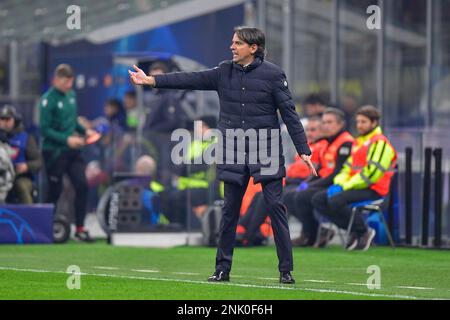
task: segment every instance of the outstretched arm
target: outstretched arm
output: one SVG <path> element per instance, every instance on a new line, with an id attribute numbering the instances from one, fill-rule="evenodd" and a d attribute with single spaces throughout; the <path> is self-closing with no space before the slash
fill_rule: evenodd
<path id="1" fill-rule="evenodd" d="M 218 82 L 218 67 L 215 68 L 197 72 L 177 72 L 152 76 L 148 76 L 140 69 L 134 65 L 135 72 L 129 70 L 130 80 L 134 85 L 147 85 L 158 88 L 177 89 L 200 90 L 217 90 Z"/>

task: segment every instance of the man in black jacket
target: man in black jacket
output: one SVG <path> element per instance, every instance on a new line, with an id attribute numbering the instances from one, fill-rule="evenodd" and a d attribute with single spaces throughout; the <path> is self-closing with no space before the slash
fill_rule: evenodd
<path id="1" fill-rule="evenodd" d="M 220 236 L 216 258 L 216 271 L 207 281 L 229 281 L 236 231 L 241 203 L 250 177 L 254 177 L 254 183 L 262 183 L 263 193 L 272 224 L 279 263 L 280 283 L 295 283 L 290 272 L 293 268 L 293 258 L 286 209 L 281 200 L 283 188 L 282 179 L 285 175 L 284 159 L 277 111 L 279 110 L 298 153 L 310 166 L 312 174 L 316 174 L 310 160 L 311 154 L 303 128 L 292 100 L 285 74 L 278 66 L 264 60 L 265 36 L 263 32 L 255 28 L 237 27 L 232 40 L 231 50 L 233 55 L 232 61 L 225 61 L 215 68 L 199 72 L 184 72 L 164 74 L 153 77 L 147 75 L 134 65 L 135 72 L 129 71 L 131 82 L 137 85 L 148 85 L 160 88 L 203 90 L 218 91 L 220 102 L 220 115 L 218 127 L 223 137 L 223 155 L 227 158 L 224 164 L 220 158 L 217 166 L 218 178 L 224 182 L 224 197 L 223 214 L 220 226 Z M 272 172 L 273 162 L 277 169 Z M 267 170 L 267 159 L 271 167 Z M 244 131 L 245 135 L 235 134 Z"/>

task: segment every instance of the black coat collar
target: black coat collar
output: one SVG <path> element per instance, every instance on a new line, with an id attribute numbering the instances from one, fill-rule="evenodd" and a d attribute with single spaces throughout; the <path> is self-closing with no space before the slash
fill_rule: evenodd
<path id="1" fill-rule="evenodd" d="M 236 63 L 233 63 L 234 68 L 235 68 L 240 71 L 247 72 L 248 72 L 255 69 L 262 64 L 263 60 L 261 57 L 256 57 L 253 62 L 249 65 L 245 67 Z"/>

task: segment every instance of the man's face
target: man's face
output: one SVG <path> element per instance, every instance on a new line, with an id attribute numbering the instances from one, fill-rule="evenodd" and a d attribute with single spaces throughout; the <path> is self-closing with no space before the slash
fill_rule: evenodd
<path id="1" fill-rule="evenodd" d="M 3 130 L 8 133 L 12 131 L 14 129 L 15 121 L 13 117 L 0 117 L 0 129 Z"/>
<path id="2" fill-rule="evenodd" d="M 320 115 L 324 111 L 326 107 L 320 104 L 306 104 L 305 106 L 305 110 L 306 116 L 310 117 L 311 116 L 316 116 Z"/>
<path id="3" fill-rule="evenodd" d="M 129 95 L 125 95 L 124 98 L 124 105 L 125 109 L 129 110 L 135 108 L 137 104 L 136 105 L 136 100 L 133 96 Z"/>
<path id="4" fill-rule="evenodd" d="M 104 114 L 108 117 L 110 118 L 114 116 L 118 112 L 117 108 L 113 105 L 107 103 L 104 107 Z"/>
<path id="5" fill-rule="evenodd" d="M 53 81 L 54 86 L 59 90 L 65 93 L 66 93 L 71 90 L 73 86 L 74 78 L 60 77 L 56 76 Z"/>
<path id="6" fill-rule="evenodd" d="M 374 129 L 378 124 L 378 122 L 376 121 L 372 121 L 367 117 L 363 115 L 357 115 L 356 118 L 356 127 L 359 135 L 364 135 L 368 133 Z"/>
<path id="7" fill-rule="evenodd" d="M 343 123 L 340 123 L 335 115 L 327 113 L 322 116 L 322 126 L 323 134 L 327 137 L 331 137 L 337 134 L 343 127 Z"/>
<path id="8" fill-rule="evenodd" d="M 311 121 L 308 121 L 308 123 L 306 126 L 305 131 L 307 138 L 308 141 L 311 142 L 316 141 L 321 135 L 321 121 L 315 120 Z"/>
<path id="9" fill-rule="evenodd" d="M 257 49 L 257 45 L 256 44 L 250 45 L 246 43 L 238 37 L 236 33 L 235 33 L 232 40 L 232 44 L 230 48 L 232 52 L 233 57 L 232 58 L 233 62 L 237 63 L 238 64 L 245 65 L 251 62 L 253 58 L 253 54 L 255 53 Z"/>

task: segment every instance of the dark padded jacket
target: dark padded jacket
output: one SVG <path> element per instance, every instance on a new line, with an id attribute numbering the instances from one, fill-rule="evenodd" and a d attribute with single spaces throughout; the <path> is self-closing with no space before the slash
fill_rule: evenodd
<path id="1" fill-rule="evenodd" d="M 285 176 L 284 158 L 280 133 L 273 135 L 269 133 L 265 139 L 260 137 L 258 129 L 280 129 L 277 111 L 278 109 L 291 137 L 298 153 L 307 155 L 311 154 L 303 128 L 291 97 L 285 74 L 281 68 L 258 57 L 250 65 L 243 67 L 231 61 L 225 61 L 215 68 L 197 72 L 181 72 L 164 74 L 155 76 L 155 87 L 160 88 L 202 90 L 212 90 L 218 92 L 220 103 L 220 111 L 218 127 L 224 137 L 221 157 L 223 161 L 217 164 L 218 178 L 223 181 L 242 185 L 246 179 L 247 174 L 253 175 L 255 183 L 281 178 Z M 249 139 L 238 138 L 245 141 L 245 150 L 236 147 L 237 139 L 234 135 L 230 135 L 228 129 L 257 129 L 257 142 L 249 143 Z M 234 163 L 230 163 L 229 158 L 225 159 L 226 149 L 234 151 Z M 276 170 L 261 171 L 262 168 L 273 168 L 277 163 Z M 278 150 L 271 151 L 272 142 Z M 246 160 L 242 163 L 241 156 Z M 265 153 L 268 157 L 262 156 L 260 155 Z"/>

